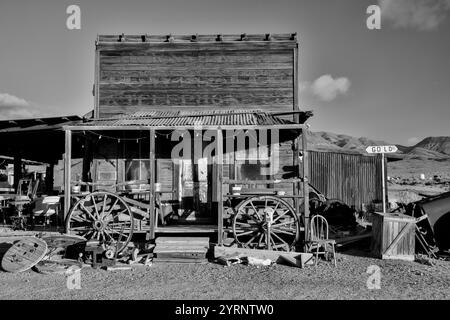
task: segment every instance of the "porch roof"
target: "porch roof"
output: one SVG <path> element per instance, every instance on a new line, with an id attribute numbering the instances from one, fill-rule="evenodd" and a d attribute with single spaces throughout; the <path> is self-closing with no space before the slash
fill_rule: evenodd
<path id="1" fill-rule="evenodd" d="M 313 115 L 311 111 L 284 112 L 276 113 L 265 112 L 261 110 L 220 110 L 198 111 L 184 111 L 140 111 L 132 114 L 111 118 L 87 119 L 85 122 L 65 127 L 66 130 L 136 130 L 155 129 L 159 130 L 172 129 L 192 129 L 200 127 L 205 129 L 250 128 L 262 128 L 297 129 L 302 128 L 307 119 Z M 286 119 L 285 116 L 292 116 L 298 114 L 299 123 Z"/>

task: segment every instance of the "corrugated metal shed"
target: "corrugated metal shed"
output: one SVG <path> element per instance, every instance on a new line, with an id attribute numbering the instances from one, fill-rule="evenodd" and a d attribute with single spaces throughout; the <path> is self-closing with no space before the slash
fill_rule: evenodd
<path id="1" fill-rule="evenodd" d="M 328 152 L 310 151 L 310 183 L 319 190 L 328 198 L 341 200 L 350 206 L 354 206 L 356 210 L 361 210 L 362 206 L 367 206 L 373 202 L 382 201 L 382 189 L 381 176 L 382 174 L 381 157 L 358 154 L 348 154 L 332 152 Z"/>

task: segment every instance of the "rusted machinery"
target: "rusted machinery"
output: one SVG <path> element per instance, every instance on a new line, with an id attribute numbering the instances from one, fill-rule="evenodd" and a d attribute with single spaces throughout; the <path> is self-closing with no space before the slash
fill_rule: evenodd
<path id="1" fill-rule="evenodd" d="M 426 243 L 429 250 L 434 251 L 438 249 L 442 251 L 450 250 L 450 191 L 436 196 L 426 198 L 410 204 L 406 208 L 406 214 L 418 218 L 422 218 L 417 224 L 419 236 L 421 236 Z"/>

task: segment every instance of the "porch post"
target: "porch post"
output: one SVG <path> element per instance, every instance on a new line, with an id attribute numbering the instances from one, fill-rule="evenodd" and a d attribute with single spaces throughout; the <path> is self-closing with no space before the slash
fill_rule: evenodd
<path id="1" fill-rule="evenodd" d="M 18 188 L 20 179 L 22 179 L 22 155 L 20 151 L 14 154 L 14 174 L 14 184 L 13 184 L 15 192 L 17 193 Z"/>
<path id="2" fill-rule="evenodd" d="M 223 245 L 223 150 L 223 135 L 222 130 L 218 129 L 217 132 L 217 142 L 216 147 L 217 145 L 216 154 L 217 168 L 216 172 L 217 176 L 217 180 L 218 208 L 218 245 L 221 246 Z"/>
<path id="3" fill-rule="evenodd" d="M 71 160 L 72 154 L 71 156 L 72 150 L 72 130 L 65 130 L 65 143 L 64 166 L 64 219 L 66 218 L 69 212 L 71 203 Z"/>
<path id="4" fill-rule="evenodd" d="M 297 173 L 297 177 L 299 177 L 301 172 L 303 172 L 303 170 L 300 165 L 300 149 L 301 151 L 303 145 L 299 137 L 297 137 L 294 141 L 294 163 L 295 169 Z M 298 197 L 294 198 L 294 206 L 295 212 L 299 219 L 301 218 L 300 209 L 300 200 Z M 297 182 L 293 184 L 293 192 L 294 196 L 299 196 L 300 194 L 300 182 Z"/>
<path id="5" fill-rule="evenodd" d="M 150 229 L 148 235 L 148 240 L 155 240 L 155 225 L 156 225 L 155 221 L 156 217 L 155 212 L 155 181 L 155 130 L 151 129 L 149 132 L 150 150 L 149 161 L 150 177 L 149 186 L 150 184 L 149 193 L 149 213 Z"/>
<path id="6" fill-rule="evenodd" d="M 305 126 L 302 130 L 302 146 L 303 162 L 302 160 L 303 168 L 303 185 L 304 201 L 305 223 L 305 241 L 309 241 L 309 226 L 310 222 L 309 201 L 309 160 L 307 148 L 307 139 L 308 131 Z"/>
<path id="7" fill-rule="evenodd" d="M 47 193 L 48 195 L 50 191 L 53 191 L 54 183 L 54 163 L 50 163 L 46 168 L 45 187 Z"/>

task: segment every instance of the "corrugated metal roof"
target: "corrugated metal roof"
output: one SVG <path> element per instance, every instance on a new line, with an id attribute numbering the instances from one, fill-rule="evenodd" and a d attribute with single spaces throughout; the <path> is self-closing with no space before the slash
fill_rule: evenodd
<path id="1" fill-rule="evenodd" d="M 278 117 L 276 115 L 258 110 L 213 110 L 211 111 L 141 111 L 128 115 L 124 115 L 112 118 L 94 119 L 78 125 L 83 126 L 122 126 L 126 127 L 133 126 L 142 126 L 155 127 L 166 126 L 170 127 L 185 126 L 223 126 L 228 125 L 235 126 L 272 125 L 295 124 L 294 122 Z"/>
<path id="2" fill-rule="evenodd" d="M 0 133 L 6 133 L 19 132 L 32 131 L 55 130 L 62 130 L 62 127 L 66 125 L 72 125 L 77 123 L 81 123 L 83 118 L 75 115 L 67 116 L 44 118 L 31 118 L 27 119 L 5 120 L 0 120 Z"/>

